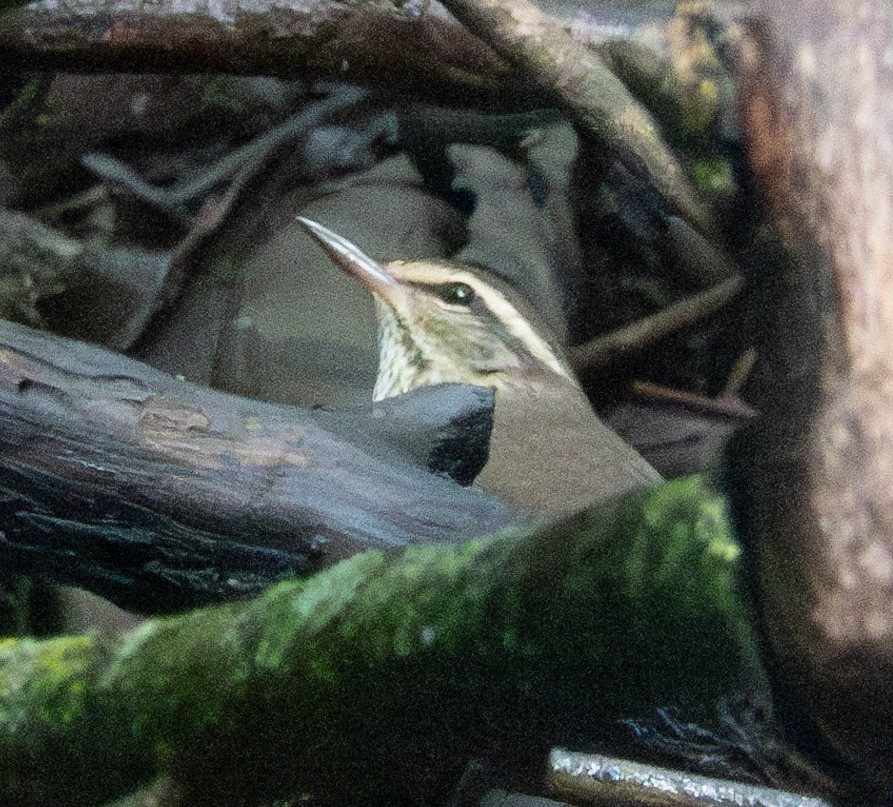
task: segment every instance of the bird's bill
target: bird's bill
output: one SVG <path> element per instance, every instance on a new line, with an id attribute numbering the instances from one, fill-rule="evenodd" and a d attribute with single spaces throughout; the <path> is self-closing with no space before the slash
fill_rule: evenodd
<path id="1" fill-rule="evenodd" d="M 298 220 L 319 243 L 336 264 L 349 273 L 386 298 L 390 297 L 399 285 L 398 281 L 391 275 L 383 265 L 369 257 L 351 242 L 320 224 L 307 218 L 296 216 Z"/>

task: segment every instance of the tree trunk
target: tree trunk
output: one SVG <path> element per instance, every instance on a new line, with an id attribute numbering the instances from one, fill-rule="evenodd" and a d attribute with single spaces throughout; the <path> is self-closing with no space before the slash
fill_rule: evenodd
<path id="1" fill-rule="evenodd" d="M 745 56 L 746 81 L 742 106 L 751 163 L 795 256 L 786 275 L 775 279 L 764 354 L 773 365 L 763 400 L 755 402 L 766 414 L 745 450 L 739 479 L 749 486 L 750 518 L 757 546 L 762 614 L 779 666 L 831 743 L 887 796 L 893 783 L 893 495 L 893 108 L 893 72 L 889 57 L 893 43 L 893 15 L 887 2 L 826 2 L 771 5 L 767 18 L 751 24 L 756 50 Z"/>

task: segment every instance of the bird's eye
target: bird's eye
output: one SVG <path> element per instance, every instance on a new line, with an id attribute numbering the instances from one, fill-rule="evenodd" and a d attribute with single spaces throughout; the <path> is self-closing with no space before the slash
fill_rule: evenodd
<path id="1" fill-rule="evenodd" d="M 448 304 L 469 307 L 475 299 L 475 291 L 467 284 L 459 282 L 437 285 L 432 290 L 435 295 Z"/>

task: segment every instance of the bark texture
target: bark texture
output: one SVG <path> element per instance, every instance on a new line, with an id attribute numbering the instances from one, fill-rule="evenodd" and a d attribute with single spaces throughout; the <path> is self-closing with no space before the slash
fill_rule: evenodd
<path id="1" fill-rule="evenodd" d="M 157 0 L 147 3 L 124 0 L 45 0 L 3 14 L 0 20 L 0 60 L 51 70 L 142 72 L 174 71 L 241 73 L 262 75 L 335 77 L 343 81 L 370 81 L 410 89 L 466 91 L 472 94 L 499 89 L 509 71 L 503 61 L 434 3 L 430 10 L 412 13 L 387 0 L 354 3 L 349 0 L 276 1 L 266 0 L 230 0 L 211 4 L 194 0 Z"/>
<path id="2" fill-rule="evenodd" d="M 888 685 L 893 675 L 893 375 L 893 111 L 893 68 L 890 61 L 893 13 L 885 2 L 793 3 L 750 24 L 753 41 L 742 57 L 747 80 L 742 108 L 752 164 L 796 257 L 789 271 L 778 280 L 770 296 L 776 309 L 766 313 L 771 332 L 763 353 L 775 363 L 769 388 L 759 405 L 767 414 L 748 450 L 744 471 L 751 490 L 751 514 L 758 543 L 762 610 L 772 646 L 784 672 L 831 743 L 887 796 L 893 783 L 893 692 Z"/>
<path id="3" fill-rule="evenodd" d="M 701 228 L 710 228 L 709 217 L 704 206 L 693 190 L 673 152 L 667 147 L 652 117 L 604 63 L 598 54 L 573 38 L 550 16 L 529 0 L 445 0 L 444 5 L 474 33 L 492 46 L 502 57 L 515 66 L 544 92 L 554 96 L 580 126 L 583 133 L 603 147 L 607 146 L 634 170 L 640 173 L 665 199 L 670 210 L 679 212 Z"/>
<path id="4" fill-rule="evenodd" d="M 444 385 L 353 412 L 334 412 L 273 405 L 214 392 L 179 380 L 112 352 L 0 321 L 0 485 L 3 491 L 0 550 L 5 570 L 39 574 L 92 589 L 131 609 L 144 612 L 212 602 L 257 592 L 276 579 L 320 567 L 367 548 L 398 549 L 412 541 L 456 540 L 491 531 L 511 521 L 512 514 L 500 501 L 455 483 L 469 483 L 486 460 L 493 394 L 480 388 Z"/>

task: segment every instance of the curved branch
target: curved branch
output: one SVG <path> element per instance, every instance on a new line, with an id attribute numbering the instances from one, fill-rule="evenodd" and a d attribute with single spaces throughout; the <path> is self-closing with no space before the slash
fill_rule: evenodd
<path id="1" fill-rule="evenodd" d="M 444 5 L 471 31 L 491 46 L 502 57 L 528 75 L 546 92 L 552 94 L 590 137 L 619 156 L 626 164 L 643 175 L 667 201 L 671 208 L 702 229 L 709 229 L 710 221 L 706 209 L 692 188 L 674 154 L 666 145 L 649 113 L 610 70 L 595 51 L 573 38 L 559 23 L 528 0 L 443 0 Z"/>

